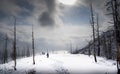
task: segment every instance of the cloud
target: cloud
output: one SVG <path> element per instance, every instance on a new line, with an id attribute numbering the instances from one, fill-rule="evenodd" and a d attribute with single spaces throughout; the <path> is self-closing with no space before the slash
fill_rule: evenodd
<path id="1" fill-rule="evenodd" d="M 15 0 L 0 0 L 0 11 L 6 14 L 7 15 L 13 15 L 17 16 L 22 10 L 15 2 Z"/>
<path id="2" fill-rule="evenodd" d="M 94 12 L 94 16 L 97 16 L 95 15 L 99 14 L 99 22 L 101 23 L 98 23 L 102 26 L 100 28 L 105 31 L 108 26 L 110 26 L 112 25 L 107 22 L 111 21 L 111 18 L 113 17 L 106 15 L 106 14 L 110 13 L 106 10 L 106 6 L 105 6 L 107 1 L 109 0 L 106 0 L 78 0 L 77 5 L 78 6 L 84 6 L 88 8 L 90 12 L 90 5 L 91 1 L 92 1 L 93 8 Z M 89 15 L 89 17 L 90 17 L 90 16 Z M 95 19 L 96 19 L 97 18 L 95 18 Z"/>
<path id="3" fill-rule="evenodd" d="M 52 14 L 56 11 L 56 5 L 57 7 L 56 0 L 51 0 L 53 1 L 48 0 L 44 0 L 45 2 L 49 13 Z"/>
<path id="4" fill-rule="evenodd" d="M 95 12 L 95 16 L 97 12 L 99 14 L 101 15 L 103 15 L 101 16 L 105 18 L 106 16 L 105 17 L 106 12 L 106 8 L 105 5 L 107 0 L 78 0 L 77 5 L 78 6 L 84 6 L 90 9 L 90 5 L 92 1 L 92 3 L 94 12 Z"/>
<path id="5" fill-rule="evenodd" d="M 59 15 L 60 15 L 61 11 L 60 13 L 59 8 L 57 1 L 58 0 L 30 0 L 32 1 L 27 0 L 29 3 L 30 4 L 33 6 L 33 11 L 31 13 L 31 17 L 30 15 L 27 19 L 28 23 L 33 24 L 39 25 L 39 26 L 44 28 L 49 27 L 54 27 L 62 25 L 62 22 Z"/>
<path id="6" fill-rule="evenodd" d="M 39 21 L 41 24 L 41 26 L 53 26 L 55 24 L 55 20 L 54 19 L 50 14 L 51 13 L 45 12 L 44 11 L 40 17 Z"/>
<path id="7" fill-rule="evenodd" d="M 56 0 L 51 0 L 53 1 L 48 0 L 44 0 L 46 5 L 46 10 L 43 12 L 42 13 L 39 17 L 39 21 L 41 26 L 56 26 L 57 25 L 56 21 L 57 23 L 56 19 L 58 15 L 57 10 L 58 7 L 57 6 Z"/>
<path id="8" fill-rule="evenodd" d="M 69 7 L 69 6 L 62 5 L 55 0 L 24 0 L 27 2 L 23 2 L 20 0 L 17 3 L 18 0 L 0 0 L 0 11 L 1 11 L 8 15 L 14 15 L 18 16 L 17 19 L 17 39 L 19 39 L 19 41 L 27 42 L 31 44 L 31 26 L 33 23 L 34 27 L 35 45 L 38 50 L 42 47 L 42 48 L 55 49 L 57 50 L 62 49 L 68 49 L 70 48 L 65 46 L 68 45 L 69 47 L 70 41 L 71 41 L 74 46 L 79 45 L 77 46 L 82 47 L 86 44 L 85 39 L 90 39 L 90 37 L 88 36 L 92 35 L 90 25 L 81 23 L 77 23 L 77 24 L 73 22 L 74 23 L 64 23 L 61 17 L 61 14 L 63 17 L 70 18 L 74 21 L 76 22 L 77 21 L 84 22 L 79 20 L 83 19 L 85 18 L 85 21 L 86 23 L 86 19 L 88 16 L 87 15 L 89 14 L 89 4 L 90 0 L 78 0 L 77 4 Z M 5 33 L 7 32 L 10 38 L 14 38 L 13 37 L 13 22 L 14 24 L 13 17 L 11 21 L 7 16 L 6 18 L 8 19 L 0 20 L 0 32 Z M 102 18 L 106 18 L 106 16 L 104 16 L 103 9 L 102 9 L 104 6 L 104 0 L 93 0 L 93 3 L 95 11 L 99 12 L 101 17 Z M 79 11 L 82 4 L 83 8 L 86 7 L 88 11 L 86 14 L 82 8 L 83 12 L 84 13 L 78 12 L 77 13 L 77 8 Z M 71 12 L 73 15 L 73 16 L 71 17 L 68 17 L 63 13 L 64 11 L 71 16 Z M 30 15 L 25 15 L 24 16 L 24 12 L 26 12 L 25 14 L 29 14 L 30 12 Z M 74 17 L 73 17 L 74 16 L 80 17 L 80 18 L 81 19 Z M 54 27 L 54 29 L 48 28 L 49 27 Z M 81 15 L 83 15 L 84 16 L 83 17 L 78 16 Z M 76 6 L 80 6 L 76 8 Z M 84 15 L 85 15 L 87 16 L 86 18 Z M 76 11 L 74 11 L 75 8 Z M 72 8 L 73 10 L 71 10 Z M 69 13 L 68 11 L 69 9 Z M 12 31 L 10 31 L 11 29 Z M 24 5 L 21 5 L 22 4 Z M 73 12 L 75 13 L 72 13 Z M 27 18 L 24 18 L 25 17 Z M 9 25 L 10 24 L 12 25 Z"/>

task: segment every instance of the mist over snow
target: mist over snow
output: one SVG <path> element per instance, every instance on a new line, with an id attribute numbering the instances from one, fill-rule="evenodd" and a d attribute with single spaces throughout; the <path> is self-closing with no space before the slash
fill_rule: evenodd
<path id="1" fill-rule="evenodd" d="M 53 74 L 108 74 L 115 74 L 119 73 L 119 69 L 116 67 L 120 64 L 116 63 L 119 61 L 120 63 L 119 56 L 119 50 L 120 49 L 116 50 L 119 45 L 117 42 L 120 43 L 119 38 L 119 31 L 117 31 L 120 27 L 117 29 L 113 29 L 113 27 L 117 28 L 118 26 L 120 20 L 119 20 L 119 16 L 115 18 L 112 16 L 105 14 L 112 13 L 112 8 L 109 12 L 106 4 L 108 0 L 0 0 L 0 74 L 48 74 L 46 73 Z M 113 10 L 113 12 L 116 12 L 114 15 L 119 15 L 116 8 L 116 10 Z M 119 21 L 118 21 L 114 21 L 114 27 L 113 24 L 113 20 L 116 20 L 117 18 Z M 117 5 L 117 1 L 116 4 L 114 2 L 113 6 Z M 118 11 L 119 12 L 119 8 Z"/>

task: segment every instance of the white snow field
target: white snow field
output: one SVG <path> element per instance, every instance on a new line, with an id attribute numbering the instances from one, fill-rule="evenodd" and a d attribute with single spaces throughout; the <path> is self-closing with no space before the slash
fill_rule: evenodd
<path id="1" fill-rule="evenodd" d="M 116 61 L 110 60 L 106 60 L 105 58 L 97 57 L 98 62 L 96 63 L 95 64 L 93 56 L 88 57 L 90 56 L 86 55 L 80 54 L 50 54 L 50 57 L 48 58 L 46 58 L 46 55 L 37 55 L 35 56 L 35 60 L 36 64 L 34 66 L 32 63 L 32 57 L 28 57 L 20 59 L 17 59 L 17 67 L 16 65 L 17 70 L 16 71 L 13 69 L 14 63 L 13 61 L 9 62 L 5 64 L 0 64 L 0 74 L 31 74 L 33 73 L 29 73 L 27 72 L 34 71 L 35 71 L 35 74 L 116 74 L 117 70 L 116 63 Z"/>

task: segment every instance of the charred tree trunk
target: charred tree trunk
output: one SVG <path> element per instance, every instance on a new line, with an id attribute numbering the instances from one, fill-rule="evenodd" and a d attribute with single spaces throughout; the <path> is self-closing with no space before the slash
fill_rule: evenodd
<path id="1" fill-rule="evenodd" d="M 112 9 L 113 13 L 114 25 L 115 32 L 116 38 L 117 52 L 117 62 L 118 74 L 120 73 L 120 26 L 119 22 L 120 22 L 119 17 L 118 13 L 119 15 L 118 6 L 118 2 L 119 4 L 118 0 L 113 0 L 112 3 Z"/>
<path id="2" fill-rule="evenodd" d="M 8 38 L 6 33 L 5 45 L 4 56 L 3 60 L 4 58 L 3 63 L 9 62 L 8 61 L 8 53 L 7 48 L 7 44 Z"/>
<path id="3" fill-rule="evenodd" d="M 93 43 L 94 55 L 94 59 L 96 63 L 97 61 L 96 55 L 95 44 L 95 30 L 94 17 L 93 11 L 92 0 L 90 5 L 91 9 L 91 24 L 93 31 Z"/>
<path id="4" fill-rule="evenodd" d="M 91 54 L 90 43 L 89 41 L 88 53 L 90 57 Z"/>
<path id="5" fill-rule="evenodd" d="M 34 43 L 34 33 L 33 29 L 34 31 L 33 26 L 32 24 L 32 43 L 33 55 L 33 66 L 35 63 L 35 54 Z"/>
<path id="6" fill-rule="evenodd" d="M 30 55 L 29 46 L 27 49 L 27 55 L 25 56 L 29 57 Z"/>
<path id="7" fill-rule="evenodd" d="M 108 59 L 112 59 L 112 50 L 111 46 L 112 42 L 111 41 L 111 37 L 109 37 L 108 46 L 108 52 L 109 56 L 108 54 Z"/>
<path id="8" fill-rule="evenodd" d="M 106 35 L 103 31 L 104 35 L 103 33 L 103 47 L 104 51 L 104 55 L 107 59 L 107 46 L 106 41 L 107 43 L 106 39 Z"/>
<path id="9" fill-rule="evenodd" d="M 72 42 L 70 40 L 70 52 L 72 55 L 73 51 Z"/>
<path id="10" fill-rule="evenodd" d="M 109 10 L 109 7 L 112 11 L 113 19 L 114 24 L 114 28 L 115 32 L 114 30 L 115 34 L 116 41 L 117 55 L 117 62 L 118 74 L 120 73 L 120 66 L 119 68 L 120 64 L 120 12 L 119 14 L 120 6 L 120 1 L 118 0 L 111 0 L 108 2 L 107 3 L 106 7 L 107 5 Z"/>
<path id="11" fill-rule="evenodd" d="M 97 32 L 98 44 L 98 53 L 97 53 L 99 57 L 100 55 L 100 42 L 99 29 L 99 16 L 97 14 Z"/>
<path id="12" fill-rule="evenodd" d="M 14 37 L 13 50 L 13 54 L 14 66 L 14 70 L 16 70 L 16 17 L 13 18 L 15 19 L 14 26 Z"/>

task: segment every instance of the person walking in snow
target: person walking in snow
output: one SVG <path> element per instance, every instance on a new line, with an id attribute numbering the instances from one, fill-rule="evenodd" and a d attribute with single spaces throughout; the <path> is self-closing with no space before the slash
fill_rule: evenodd
<path id="1" fill-rule="evenodd" d="M 49 58 L 49 53 L 47 53 L 47 58 Z"/>

